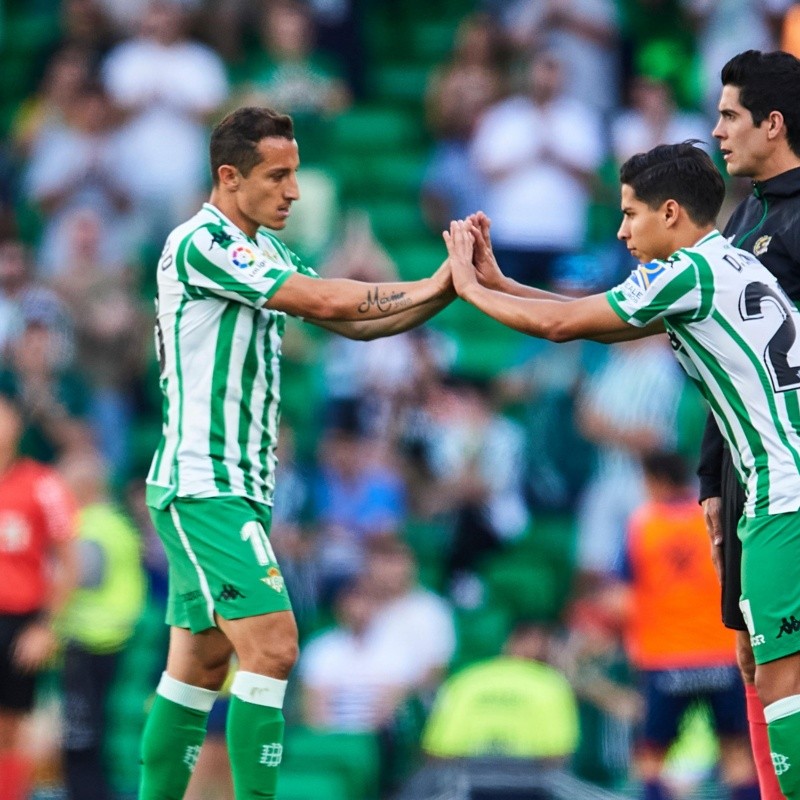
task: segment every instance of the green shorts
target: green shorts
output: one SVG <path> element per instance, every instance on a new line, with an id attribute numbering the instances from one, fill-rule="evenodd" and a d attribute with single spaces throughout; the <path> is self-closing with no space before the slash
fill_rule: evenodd
<path id="1" fill-rule="evenodd" d="M 151 517 L 165 548 L 169 565 L 169 593 L 166 621 L 168 625 L 190 629 L 194 634 L 215 626 L 215 613 L 225 619 L 236 619 L 292 609 L 281 572 L 268 537 L 271 521 L 271 507 L 241 497 L 179 498 L 174 499 L 164 511 L 150 507 Z"/>
<path id="2" fill-rule="evenodd" d="M 756 663 L 763 664 L 800 651 L 800 512 L 791 512 L 772 516 L 742 517 L 738 526 L 738 535 L 742 542 L 742 594 L 740 605 L 750 636 Z"/>

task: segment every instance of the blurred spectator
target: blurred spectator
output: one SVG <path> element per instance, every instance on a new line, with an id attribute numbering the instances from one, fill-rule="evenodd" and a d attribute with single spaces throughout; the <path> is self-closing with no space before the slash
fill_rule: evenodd
<path id="1" fill-rule="evenodd" d="M 781 36 L 781 49 L 792 54 L 796 57 L 800 57 L 800 3 L 794 3 L 787 11 L 783 21 Z"/>
<path id="2" fill-rule="evenodd" d="M 120 265 L 106 261 L 101 246 L 104 231 L 100 219 L 92 210 L 82 209 L 71 213 L 64 221 L 67 239 L 61 270 L 53 284 L 66 304 L 75 322 L 76 358 L 92 387 L 92 402 L 89 412 L 98 448 L 116 480 L 123 475 L 127 466 L 130 431 L 134 412 L 132 400 L 137 385 L 144 377 L 150 342 L 150 313 L 145 311 L 137 293 L 130 272 Z"/>
<path id="3" fill-rule="evenodd" d="M 488 183 L 484 210 L 492 220 L 495 256 L 506 275 L 525 284 L 548 285 L 555 275 L 559 258 L 580 250 L 586 235 L 591 182 L 603 156 L 603 137 L 598 116 L 587 106 L 563 93 L 563 67 L 553 52 L 546 51 L 535 56 L 528 67 L 526 94 L 518 94 L 490 108 L 481 119 L 475 134 L 472 153 L 476 165 Z"/>
<path id="4" fill-rule="evenodd" d="M 77 551 L 79 564 L 79 585 L 59 618 L 59 632 L 65 643 L 63 670 L 64 714 L 64 773 L 68 799 L 73 800 L 111 800 L 114 796 L 108 777 L 108 766 L 104 753 L 107 732 L 106 709 L 122 652 L 129 641 L 144 604 L 145 587 L 138 532 L 108 498 L 104 465 L 93 453 L 83 453 L 70 456 L 60 464 L 60 471 L 79 504 Z"/>
<path id="5" fill-rule="evenodd" d="M 9 346 L 12 340 L 23 331 L 26 321 L 32 319 L 49 319 L 52 336 L 50 358 L 55 366 L 64 367 L 71 363 L 74 355 L 74 331 L 72 321 L 66 308 L 52 289 L 33 279 L 33 268 L 27 248 L 21 241 L 14 239 L 0 240 L 0 303 L 8 315 L 0 316 L 0 364 L 6 362 L 10 356 Z"/>
<path id="6" fill-rule="evenodd" d="M 349 583 L 340 587 L 333 606 L 337 623 L 335 627 L 308 642 L 301 655 L 299 669 L 306 722 L 315 727 L 338 731 L 377 731 L 389 724 L 398 707 L 409 691 L 409 677 L 404 656 L 409 647 L 408 641 L 387 647 L 387 641 L 372 636 L 372 624 L 378 609 L 373 595 L 358 583 Z"/>
<path id="7" fill-rule="evenodd" d="M 736 661 L 734 635 L 720 624 L 718 605 L 719 585 L 708 551 L 709 545 L 702 509 L 698 506 L 687 463 L 673 453 L 654 452 L 643 459 L 647 500 L 631 517 L 621 578 L 626 585 L 626 646 L 631 663 L 639 670 L 645 707 L 642 736 L 637 749 L 637 767 L 646 798 L 667 797 L 661 773 L 670 746 L 678 737 L 680 720 L 689 707 L 698 702 L 708 703 L 720 744 L 721 777 L 736 800 L 756 800 L 760 795 L 750 749 L 744 689 Z"/>
<path id="8" fill-rule="evenodd" d="M 91 63 L 87 53 L 78 47 L 68 45 L 55 52 L 48 62 L 44 76 L 36 92 L 21 104 L 14 118 L 11 133 L 16 147 L 21 155 L 28 157 L 35 143 L 48 133 L 70 125 L 67 121 L 75 103 L 89 79 Z"/>
<path id="9" fill-rule="evenodd" d="M 647 151 L 659 144 L 675 143 L 693 139 L 704 141 L 709 139 L 708 123 L 701 114 L 681 111 L 676 108 L 671 87 L 666 81 L 640 74 L 632 80 L 630 96 L 630 108 L 619 112 L 612 123 L 611 131 L 612 147 L 615 160 L 619 166 L 633 155 Z"/>
<path id="10" fill-rule="evenodd" d="M 633 676 L 622 646 L 621 636 L 622 624 L 618 597 L 603 587 L 571 603 L 567 613 L 567 632 L 555 651 L 557 664 L 564 672 L 578 697 L 581 737 L 572 767 L 578 776 L 598 785 L 615 788 L 626 784 L 630 765 L 630 754 L 634 728 L 641 719 L 642 699 L 635 687 Z"/>
<path id="11" fill-rule="evenodd" d="M 722 68 L 728 60 L 738 53 L 748 49 L 771 51 L 777 49 L 779 42 L 780 25 L 784 14 L 792 4 L 790 0 L 681 0 L 682 7 L 693 24 L 700 58 L 700 77 L 703 106 L 710 119 L 716 118 L 719 95 L 719 77 Z"/>
<path id="12" fill-rule="evenodd" d="M 310 530 L 312 521 L 312 489 L 310 477 L 298 460 L 294 444 L 294 431 L 282 421 L 276 451 L 278 463 L 270 535 L 270 540 L 281 568 L 292 602 L 292 606 L 301 634 L 312 629 L 317 622 L 319 594 L 319 581 L 313 541 Z"/>
<path id="13" fill-rule="evenodd" d="M 41 306 L 24 313 L 24 328 L 11 344 L 8 368 L 0 371 L 0 388 L 7 388 L 21 398 L 25 427 L 21 445 L 22 452 L 44 462 L 52 462 L 59 457 L 92 445 L 90 430 L 85 420 L 90 402 L 88 389 L 78 373 L 56 364 L 54 357 L 57 353 L 57 334 L 51 306 Z"/>
<path id="14" fill-rule="evenodd" d="M 335 426 L 340 416 L 355 413 L 361 425 L 384 445 L 388 442 L 397 410 L 406 395 L 414 390 L 410 388 L 419 370 L 416 343 L 421 332 L 410 331 L 385 339 L 357 341 L 335 336 L 325 342 L 322 352 L 326 409 L 325 416 L 328 423 Z M 321 271 L 326 278 L 343 278 L 372 282 L 399 280 L 396 266 L 374 235 L 366 214 L 353 211 L 345 219 L 343 236 L 327 259 Z"/>
<path id="15" fill-rule="evenodd" d="M 551 50 L 565 66 L 565 93 L 604 114 L 609 112 L 619 103 L 619 12 L 615 0 L 506 0 L 487 0 L 488 6 L 498 8 L 499 18 L 519 49 L 530 52 L 539 49 Z"/>
<path id="16" fill-rule="evenodd" d="M 296 128 L 297 137 L 303 144 L 304 161 L 318 160 L 326 145 L 326 119 L 339 113 L 349 105 L 351 100 L 347 86 L 340 76 L 336 65 L 316 52 L 314 20 L 309 7 L 296 0 L 276 0 L 265 4 L 261 32 L 261 47 L 245 65 L 237 82 L 235 106 L 252 105 L 268 106 L 292 115 Z"/>
<path id="17" fill-rule="evenodd" d="M 54 620 L 70 597 L 77 580 L 77 557 L 75 545 L 75 502 L 66 486 L 53 470 L 21 455 L 19 447 L 24 425 L 19 397 L 6 391 L 0 393 L 0 777 L 0 799 L 5 800 L 26 800 L 32 772 L 22 753 L 21 725 L 33 706 L 36 677 L 50 658 L 56 646 Z"/>
<path id="18" fill-rule="evenodd" d="M 91 209 L 102 222 L 99 245 L 101 256 L 108 263 L 131 254 L 133 230 L 130 214 L 132 184 L 127 175 L 119 170 L 122 146 L 113 110 L 106 94 L 99 85 L 84 84 L 71 99 L 62 125 L 45 128 L 34 142 L 27 176 L 28 192 L 44 213 L 46 221 L 37 263 L 39 274 L 47 276 L 58 275 L 65 267 L 66 255 L 70 248 L 67 220 L 77 209 Z"/>
<path id="19" fill-rule="evenodd" d="M 454 520 L 453 540 L 447 566 L 452 596 L 458 604 L 471 605 L 481 599 L 473 596 L 477 588 L 474 574 L 487 554 L 502 547 L 503 543 L 519 537 L 527 528 L 530 518 L 524 497 L 524 432 L 519 424 L 497 413 L 490 402 L 490 387 L 484 380 L 453 377 L 442 386 L 431 388 L 421 418 L 416 421 L 417 430 L 408 432 L 417 442 L 409 441 L 408 445 L 422 450 L 421 467 L 425 472 L 416 483 L 423 517 L 447 512 Z"/>
<path id="20" fill-rule="evenodd" d="M 61 37 L 59 43 L 60 48 L 69 47 L 78 49 L 85 54 L 88 59 L 92 78 L 97 78 L 102 61 L 109 51 L 117 42 L 118 36 L 113 27 L 102 0 L 61 0 Z"/>
<path id="21" fill-rule="evenodd" d="M 428 125 L 435 137 L 436 143 L 429 159 L 422 185 L 422 205 L 428 223 L 437 233 L 448 225 L 450 220 L 464 218 L 482 207 L 486 193 L 483 178 L 470 157 L 470 146 L 478 121 L 485 110 L 502 95 L 507 62 L 502 33 L 487 15 L 471 15 L 459 24 L 451 59 L 431 74 L 426 93 L 426 113 Z"/>
<path id="22" fill-rule="evenodd" d="M 103 69 L 105 83 L 110 96 L 128 115 L 122 133 L 122 155 L 117 163 L 117 172 L 129 181 L 140 212 L 146 215 L 149 237 L 160 239 L 198 204 L 204 190 L 206 169 L 205 123 L 228 95 L 224 64 L 213 50 L 187 38 L 187 11 L 178 3 L 156 0 L 150 4 L 142 17 L 138 35 L 120 44 L 110 52 Z"/>
<path id="23" fill-rule="evenodd" d="M 374 636 L 399 653 L 404 653 L 408 663 L 408 678 L 410 685 L 419 690 L 433 690 L 438 686 L 455 651 L 456 637 L 452 609 L 441 597 L 419 585 L 417 579 L 415 558 L 409 548 L 400 541 L 390 539 L 374 543 L 369 549 L 363 578 L 365 586 L 377 602 L 377 609 L 371 625 Z M 411 642 L 415 643 L 413 647 L 406 646 Z"/>
<path id="24" fill-rule="evenodd" d="M 549 633 L 538 624 L 522 623 L 515 627 L 507 641 L 504 654 L 468 667 L 447 680 L 441 687 L 425 730 L 422 745 L 424 753 L 437 758 L 463 758 L 487 756 L 501 756 L 563 762 L 574 752 L 578 741 L 578 724 L 576 700 L 567 680 L 558 670 L 548 664 Z"/>
<path id="25" fill-rule="evenodd" d="M 582 497 L 579 520 L 578 566 L 587 578 L 611 575 L 620 555 L 628 518 L 644 497 L 639 457 L 654 450 L 675 447 L 677 410 L 686 379 L 675 363 L 667 337 L 652 337 L 613 346 L 609 350 L 607 360 L 584 387 L 578 407 L 578 422 L 584 436 L 597 445 L 597 465 Z"/>
<path id="26" fill-rule="evenodd" d="M 325 597 L 329 596 L 336 585 L 359 573 L 363 566 L 365 550 L 371 540 L 396 534 L 400 528 L 406 512 L 405 490 L 400 476 L 383 451 L 368 437 L 355 413 L 350 413 L 326 433 L 320 446 L 320 469 L 314 487 L 314 510 L 318 528 L 318 556 Z"/>
<path id="27" fill-rule="evenodd" d="M 361 100 L 366 90 L 365 82 L 366 58 L 363 37 L 363 19 L 366 10 L 364 0 L 308 0 L 316 21 L 318 46 L 321 51 L 335 58 L 342 66 L 351 91 Z"/>

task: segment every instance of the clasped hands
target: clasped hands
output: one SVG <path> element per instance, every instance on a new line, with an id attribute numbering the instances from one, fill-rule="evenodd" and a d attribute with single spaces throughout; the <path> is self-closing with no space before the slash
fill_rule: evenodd
<path id="1" fill-rule="evenodd" d="M 449 229 L 442 233 L 447 248 L 453 286 L 460 297 L 467 299 L 471 289 L 479 285 L 500 291 L 504 277 L 493 254 L 490 236 L 490 220 L 483 212 L 479 211 L 463 220 L 452 221 Z"/>

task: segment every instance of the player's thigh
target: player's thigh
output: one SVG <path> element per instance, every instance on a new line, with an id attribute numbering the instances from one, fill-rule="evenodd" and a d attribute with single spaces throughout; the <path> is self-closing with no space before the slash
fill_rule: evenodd
<path id="1" fill-rule="evenodd" d="M 218 619 L 218 625 L 232 643 L 242 670 L 270 676 L 279 679 L 287 678 L 298 657 L 298 629 L 292 611 L 284 611 L 237 619 Z"/>
<path id="2" fill-rule="evenodd" d="M 170 676 L 184 683 L 216 691 L 220 689 L 227 675 L 233 648 L 231 643 L 221 630 L 212 628 L 196 633 L 186 629 L 173 626 L 170 630 L 170 638 L 167 662 L 167 671 Z"/>
<path id="3" fill-rule="evenodd" d="M 188 629 L 196 633 L 216 626 L 218 617 L 230 620 L 290 610 L 291 606 L 282 574 L 269 541 L 270 508 L 239 497 L 206 498 L 178 498 L 164 511 L 152 511 L 157 529 L 165 545 L 170 565 L 170 592 L 167 616 L 167 624 Z"/>
<path id="4" fill-rule="evenodd" d="M 760 665 L 790 656 L 800 651 L 800 619 L 798 615 L 800 607 L 800 513 L 795 512 L 770 516 L 743 518 L 738 529 L 743 544 L 741 609 L 749 632 L 756 664 Z"/>

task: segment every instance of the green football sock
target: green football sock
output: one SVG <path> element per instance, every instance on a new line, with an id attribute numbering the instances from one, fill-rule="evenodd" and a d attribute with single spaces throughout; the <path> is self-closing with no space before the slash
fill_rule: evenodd
<path id="1" fill-rule="evenodd" d="M 273 800 L 276 796 L 278 769 L 282 759 L 283 747 L 284 719 L 282 709 L 287 682 L 248 672 L 239 671 L 233 680 L 227 724 L 227 740 L 236 800 L 251 800 L 255 798 Z"/>
<path id="2" fill-rule="evenodd" d="M 800 800 L 800 695 L 794 695 L 780 700 L 765 707 L 764 711 L 768 726 L 768 733 L 773 763 L 782 792 L 788 800 Z"/>
<path id="3" fill-rule="evenodd" d="M 204 740 L 209 712 L 218 693 L 174 680 L 164 672 L 144 728 L 141 748 L 142 768 L 138 800 L 182 800 Z"/>

